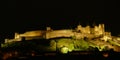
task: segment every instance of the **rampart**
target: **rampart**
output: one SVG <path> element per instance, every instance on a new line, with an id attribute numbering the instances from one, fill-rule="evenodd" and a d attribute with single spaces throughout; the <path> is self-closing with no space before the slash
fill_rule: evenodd
<path id="1" fill-rule="evenodd" d="M 18 39 L 24 37 L 27 39 L 25 40 L 30 40 L 31 38 L 35 38 L 36 37 L 48 39 L 52 38 L 63 37 L 73 37 L 73 36 L 77 39 L 85 38 L 85 37 L 89 38 L 93 38 L 97 36 L 102 36 L 100 35 L 105 36 L 111 36 L 111 33 L 109 32 L 105 32 L 104 28 L 105 30 L 104 24 L 99 24 L 98 26 L 94 26 L 94 28 L 92 28 L 89 26 L 83 27 L 80 25 L 78 25 L 76 29 L 69 29 L 55 30 L 51 29 L 51 27 L 47 27 L 46 30 L 47 31 L 42 30 L 32 31 L 28 31 L 22 34 L 16 33 L 15 32 L 15 36 L 14 39 Z M 105 38 L 107 37 L 103 38 L 103 39 L 107 39 Z"/>

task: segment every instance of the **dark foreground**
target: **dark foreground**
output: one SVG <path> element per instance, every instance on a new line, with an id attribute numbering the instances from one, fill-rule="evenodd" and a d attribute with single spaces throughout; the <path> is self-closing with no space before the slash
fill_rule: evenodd
<path id="1" fill-rule="evenodd" d="M 40 55 L 36 54 L 26 55 L 17 56 L 6 58 L 2 58 L 2 60 L 52 60 L 50 59 L 57 60 L 70 60 L 68 59 L 72 60 L 70 59 L 75 60 L 120 60 L 120 53 L 116 52 L 74 52 L 66 54 L 55 53 L 51 52 L 53 53 L 49 53 L 39 54 Z"/>

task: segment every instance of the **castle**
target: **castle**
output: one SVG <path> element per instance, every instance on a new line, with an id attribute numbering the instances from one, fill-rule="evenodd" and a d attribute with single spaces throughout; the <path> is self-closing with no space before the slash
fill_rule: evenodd
<path id="1" fill-rule="evenodd" d="M 90 26 L 83 27 L 80 25 L 76 26 L 78 27 L 72 30 L 70 29 L 55 30 L 51 29 L 51 27 L 47 27 L 45 32 L 45 30 L 30 31 L 23 33 L 24 34 L 15 33 L 15 35 L 14 39 L 5 39 L 5 43 L 15 41 L 21 41 L 23 36 L 24 38 L 25 36 L 25 40 L 30 40 L 35 39 L 39 38 L 37 39 L 42 38 L 47 39 L 61 37 L 73 37 L 73 36 L 77 39 L 81 39 L 86 37 L 87 38 L 91 38 L 92 39 L 93 38 L 102 36 L 101 40 L 108 41 L 106 40 L 112 39 L 111 34 L 111 32 L 105 32 L 105 28 L 104 24 L 99 24 L 98 26 L 94 26 L 92 29 Z"/>

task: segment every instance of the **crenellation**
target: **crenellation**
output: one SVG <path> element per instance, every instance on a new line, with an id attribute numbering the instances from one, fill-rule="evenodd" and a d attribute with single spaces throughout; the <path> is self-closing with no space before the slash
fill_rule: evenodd
<path id="1" fill-rule="evenodd" d="M 47 47 L 47 50 L 56 51 L 59 49 L 61 49 L 60 52 L 64 53 L 61 48 L 67 47 L 66 48 L 70 51 L 68 52 L 76 51 L 80 51 L 80 50 L 85 48 L 85 49 L 90 47 L 97 48 L 98 48 L 99 51 L 104 51 L 105 49 L 107 50 L 112 49 L 115 51 L 116 51 L 120 52 L 120 37 L 111 36 L 111 32 L 107 32 L 106 33 L 105 28 L 104 24 L 99 24 L 98 26 L 96 25 L 93 27 L 92 27 L 88 25 L 84 27 L 80 25 L 77 26 L 76 29 L 66 29 L 54 30 L 50 28 L 52 27 L 46 27 L 46 30 L 29 31 L 28 31 L 22 34 L 16 33 L 15 34 L 14 39 L 5 39 L 5 44 L 12 42 L 20 41 L 24 42 L 24 40 L 33 40 L 40 41 L 40 39 L 42 43 L 43 40 L 50 41 L 50 48 Z M 1 45 L 4 46 L 4 44 Z M 54 38 L 56 39 L 51 39 Z M 48 42 L 47 44 L 49 44 Z M 107 49 L 105 48 L 107 47 Z"/>
<path id="2" fill-rule="evenodd" d="M 51 29 L 51 27 L 46 27 L 46 31 L 42 30 L 33 31 L 29 31 L 22 34 L 16 33 L 15 34 L 14 40 L 15 38 L 14 42 L 16 40 L 17 42 L 17 39 L 22 39 L 20 38 L 24 37 L 28 40 L 32 39 L 33 38 L 39 37 L 42 38 L 40 37 L 47 39 L 61 37 L 72 37 L 73 36 L 77 39 L 83 39 L 85 37 L 92 39 L 93 38 L 102 36 L 101 40 L 108 41 L 106 40 L 112 39 L 111 32 L 105 32 L 105 28 L 104 24 L 100 24 L 97 26 L 96 24 L 93 28 L 88 25 L 84 27 L 83 27 L 80 25 L 78 25 L 76 29 L 71 29 L 73 30 L 69 29 L 55 30 Z M 5 41 L 7 42 L 6 39 Z"/>

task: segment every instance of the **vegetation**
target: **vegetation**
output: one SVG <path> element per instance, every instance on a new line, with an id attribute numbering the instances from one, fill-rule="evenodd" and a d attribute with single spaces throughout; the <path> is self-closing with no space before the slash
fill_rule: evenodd
<path id="1" fill-rule="evenodd" d="M 31 50 L 40 51 L 38 52 L 45 51 L 54 51 L 59 50 L 60 51 L 64 47 L 68 48 L 69 53 L 70 52 L 75 50 L 82 51 L 92 51 L 93 49 L 93 51 L 97 49 L 100 51 L 103 51 L 109 48 L 103 45 L 99 45 L 99 46 L 95 43 L 88 42 L 91 40 L 77 39 L 76 40 L 73 36 L 73 38 L 59 38 L 48 40 L 38 40 L 28 41 L 14 42 L 2 44 L 1 46 L 3 49 L 7 49 L 10 48 L 12 50 L 27 50 L 25 51 Z M 109 39 L 109 43 L 114 45 L 116 45 L 114 44 L 119 45 L 114 42 L 110 40 Z"/>
<path id="2" fill-rule="evenodd" d="M 3 51 L 14 51 L 14 50 L 17 50 L 17 51 L 37 51 L 40 52 L 40 51 L 44 51 L 47 50 L 48 47 L 48 45 L 46 45 L 45 43 L 41 44 L 38 41 L 21 41 L 21 42 L 10 42 L 10 43 L 5 43 L 1 45 L 1 47 Z M 45 45 L 44 45 L 45 44 Z"/>
<path id="3" fill-rule="evenodd" d="M 87 50 L 89 47 L 89 43 L 82 39 L 80 40 L 75 40 L 74 42 L 75 48 L 82 50 Z"/>

